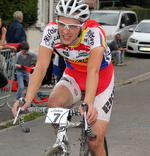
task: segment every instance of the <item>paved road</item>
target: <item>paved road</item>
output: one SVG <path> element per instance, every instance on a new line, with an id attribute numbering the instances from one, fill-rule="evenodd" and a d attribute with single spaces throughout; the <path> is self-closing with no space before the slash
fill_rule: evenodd
<path id="1" fill-rule="evenodd" d="M 116 84 L 114 104 L 110 124 L 106 135 L 108 140 L 109 154 L 111 156 L 121 156 L 119 155 L 128 156 L 150 156 L 150 151 L 149 147 L 150 143 L 150 109 L 149 105 L 150 97 L 150 75 L 149 73 L 150 59 L 143 59 L 136 59 L 127 62 L 127 66 L 121 67 L 114 67 L 116 80 L 115 81 Z M 27 126 L 31 127 L 31 131 L 28 135 L 21 132 L 18 126 L 5 129 L 0 131 L 0 155 L 7 156 L 11 155 L 12 156 L 41 156 L 43 150 L 54 142 L 55 136 L 52 129 L 51 129 L 50 125 L 44 124 L 44 116 L 31 122 L 29 122 Z M 72 156 L 76 156 L 79 143 L 79 129 L 73 129 L 70 131 L 69 129 L 69 136 L 71 143 L 73 153 Z M 132 84 L 126 85 L 128 81 Z M 5 111 L 9 110 L 6 106 Z M 2 114 L 2 109 L 1 107 L 0 112 Z M 131 83 L 131 79 L 133 82 L 135 83 Z"/>

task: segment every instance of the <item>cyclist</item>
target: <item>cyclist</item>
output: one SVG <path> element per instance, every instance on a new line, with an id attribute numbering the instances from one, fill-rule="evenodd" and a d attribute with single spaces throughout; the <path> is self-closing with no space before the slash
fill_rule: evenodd
<path id="1" fill-rule="evenodd" d="M 96 22 L 89 19 L 90 14 L 88 5 L 82 1 L 74 0 L 60 0 L 56 7 L 55 13 L 57 17 L 56 22 L 50 23 L 45 27 L 40 44 L 39 49 L 39 53 L 37 62 L 36 66 L 29 83 L 27 94 L 25 98 L 26 102 L 22 109 L 23 110 L 30 106 L 32 100 L 41 84 L 42 80 L 45 75 L 47 69 L 54 49 L 56 53 L 58 53 L 65 58 L 66 64 L 66 68 L 64 72 L 63 76 L 60 81 L 56 84 L 51 93 L 48 104 L 49 107 L 65 107 L 77 102 L 81 99 L 81 91 L 86 90 L 84 102 L 88 103 L 89 108 L 87 115 L 87 121 L 92 124 L 93 132 L 97 134 L 97 139 L 89 139 L 89 148 L 92 156 L 105 156 L 106 154 L 104 148 L 104 138 L 108 125 L 112 108 L 113 94 L 114 81 L 113 66 L 111 62 L 111 56 L 110 51 L 105 42 L 106 40 L 104 29 Z M 16 113 L 17 104 L 13 108 L 14 116 Z M 81 114 L 83 114 L 82 108 L 80 107 Z"/>

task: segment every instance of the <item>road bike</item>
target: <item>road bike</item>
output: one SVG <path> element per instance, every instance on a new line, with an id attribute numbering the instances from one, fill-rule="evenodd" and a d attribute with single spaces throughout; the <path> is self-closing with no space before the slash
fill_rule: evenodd
<path id="1" fill-rule="evenodd" d="M 70 150 L 69 139 L 68 141 L 67 130 L 69 128 L 80 127 L 81 129 L 80 142 L 81 140 L 80 145 L 79 156 L 87 156 L 89 155 L 88 142 L 88 137 L 91 138 L 95 139 L 96 138 L 96 134 L 93 134 L 92 131 L 91 124 L 89 123 L 87 123 L 86 116 L 88 110 L 88 106 L 87 103 L 82 103 L 81 105 L 84 111 L 84 114 L 82 120 L 79 122 L 72 122 L 71 119 L 74 116 L 81 116 L 79 109 L 77 109 L 74 107 L 70 109 L 66 108 L 62 108 L 58 107 L 57 108 L 39 107 L 30 107 L 25 110 L 26 111 L 21 111 L 21 107 L 25 102 L 25 101 L 22 97 L 19 101 L 19 105 L 16 117 L 15 118 L 13 124 L 15 124 L 17 120 L 18 116 L 20 116 L 19 118 L 19 122 L 21 130 L 25 133 L 29 133 L 30 131 L 30 129 L 25 127 L 24 120 L 24 114 L 30 112 L 40 112 L 45 114 L 46 116 L 45 123 L 50 123 L 56 130 L 57 128 L 56 137 L 56 141 L 53 146 L 54 147 L 49 147 L 43 154 L 43 156 L 69 156 L 71 155 Z M 106 137 L 104 140 L 104 146 L 106 153 L 107 156 L 108 156 L 108 151 Z"/>

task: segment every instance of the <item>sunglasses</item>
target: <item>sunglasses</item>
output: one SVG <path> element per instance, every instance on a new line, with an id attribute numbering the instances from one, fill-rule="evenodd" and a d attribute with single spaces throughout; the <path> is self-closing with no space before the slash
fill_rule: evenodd
<path id="1" fill-rule="evenodd" d="M 78 24 L 68 24 L 61 22 L 63 21 L 58 21 L 56 18 L 56 22 L 59 28 L 64 29 L 66 28 L 71 31 L 72 30 L 76 30 L 82 27 L 84 23 L 80 24 L 82 25 Z"/>

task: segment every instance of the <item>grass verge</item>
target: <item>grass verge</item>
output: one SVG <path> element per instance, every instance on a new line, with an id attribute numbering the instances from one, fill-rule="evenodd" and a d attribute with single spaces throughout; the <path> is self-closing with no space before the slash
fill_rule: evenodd
<path id="1" fill-rule="evenodd" d="M 36 119 L 37 117 L 44 116 L 44 114 L 43 113 L 35 112 L 33 113 L 31 113 L 25 116 L 24 118 L 24 122 L 26 122 Z M 9 121 L 11 122 L 6 122 L 6 124 L 0 126 L 0 130 L 6 128 L 11 127 L 9 126 L 14 126 L 13 123 L 13 121 Z M 19 121 L 17 121 L 15 125 L 18 125 L 19 123 Z"/>

